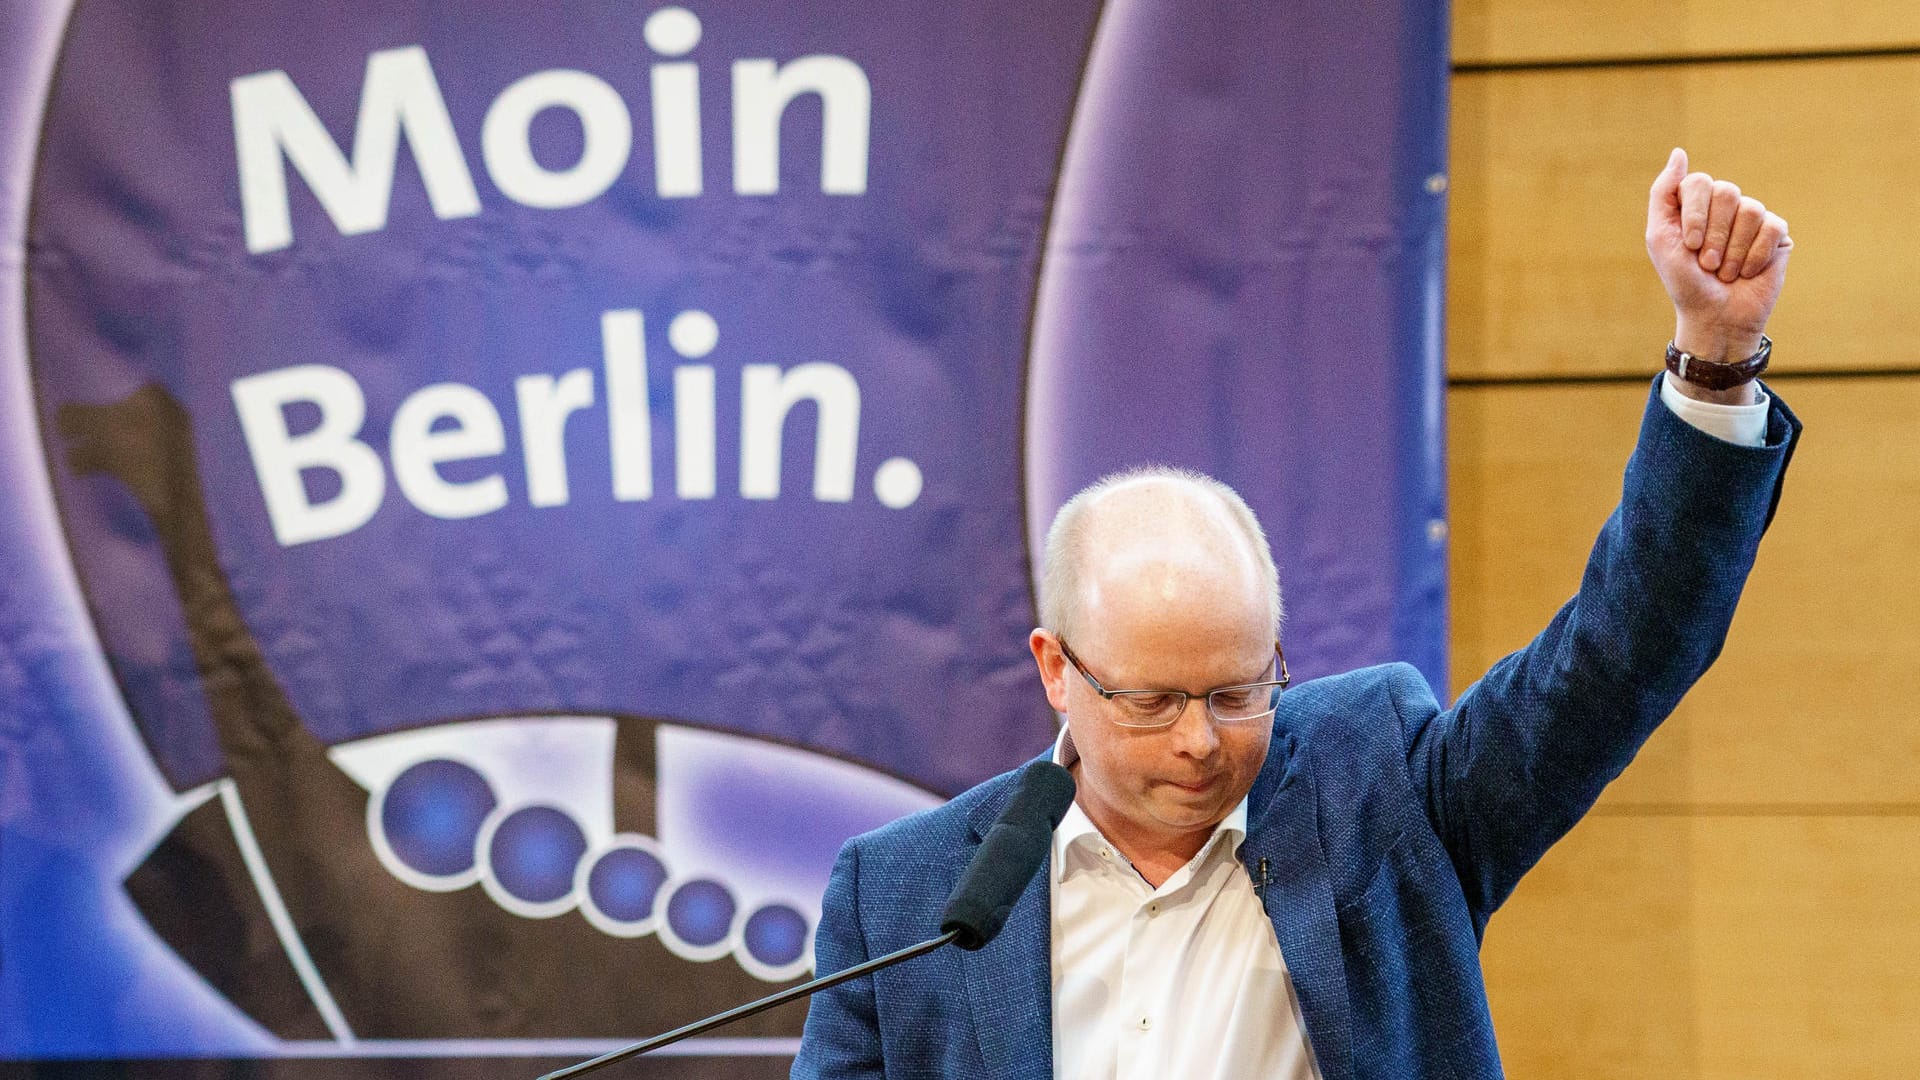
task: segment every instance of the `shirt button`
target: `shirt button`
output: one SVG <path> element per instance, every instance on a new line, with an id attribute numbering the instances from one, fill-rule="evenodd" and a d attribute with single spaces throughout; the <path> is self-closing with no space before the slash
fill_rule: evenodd
<path id="1" fill-rule="evenodd" d="M 1149 915 L 1156 915 L 1160 909 L 1160 906 L 1157 901 L 1151 902 L 1147 905 L 1147 911 Z"/>
<path id="2" fill-rule="evenodd" d="M 1144 1031 L 1150 1029 L 1151 1025 L 1151 1017 L 1141 1016 L 1138 1022 L 1139 1028 Z"/>
<path id="3" fill-rule="evenodd" d="M 1112 859 L 1112 852 L 1110 848 L 1103 847 L 1100 851 L 1101 857 L 1107 859 Z"/>

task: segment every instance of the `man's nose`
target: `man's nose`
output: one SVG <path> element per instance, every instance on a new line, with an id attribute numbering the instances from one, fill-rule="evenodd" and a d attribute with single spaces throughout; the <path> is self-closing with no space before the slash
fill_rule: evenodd
<path id="1" fill-rule="evenodd" d="M 1221 743 L 1205 697 L 1191 695 L 1169 728 L 1177 752 L 1200 759 L 1209 759 Z"/>

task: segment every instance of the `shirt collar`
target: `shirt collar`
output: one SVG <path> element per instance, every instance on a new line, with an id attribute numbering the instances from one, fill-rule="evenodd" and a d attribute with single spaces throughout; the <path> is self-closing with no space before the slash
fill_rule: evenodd
<path id="1" fill-rule="evenodd" d="M 1091 853 L 1108 843 L 1075 799 L 1055 831 L 1053 842 L 1053 881 L 1062 882 L 1070 869 L 1071 855 L 1076 852 Z M 1215 828 L 1195 858 L 1195 863 L 1213 856 L 1215 849 L 1222 848 L 1234 854 L 1245 841 L 1248 815 L 1248 796 L 1244 797 Z M 1079 761 L 1080 755 L 1073 743 L 1070 728 L 1063 723 L 1053 750 L 1052 762 L 1069 769 Z"/>

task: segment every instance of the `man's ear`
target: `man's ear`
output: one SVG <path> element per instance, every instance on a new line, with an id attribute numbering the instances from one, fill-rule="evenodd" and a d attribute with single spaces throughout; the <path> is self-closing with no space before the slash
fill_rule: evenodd
<path id="1" fill-rule="evenodd" d="M 1064 714 L 1066 710 L 1066 695 L 1069 666 L 1057 638 L 1051 631 L 1036 627 L 1029 635 L 1029 644 L 1051 707 L 1057 712 Z"/>

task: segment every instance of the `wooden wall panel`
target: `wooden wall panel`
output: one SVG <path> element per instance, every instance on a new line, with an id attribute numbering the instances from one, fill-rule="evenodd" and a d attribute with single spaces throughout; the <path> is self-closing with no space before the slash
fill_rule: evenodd
<path id="1" fill-rule="evenodd" d="M 1893 804 L 1920 809 L 1920 553 L 1920 377 L 1792 378 L 1784 358 L 1777 388 L 1809 427 L 1790 469 L 1784 501 L 1761 553 L 1722 658 L 1604 799 L 1602 807 Z M 1574 590 L 1592 538 L 1613 505 L 1647 393 L 1637 384 L 1459 388 L 1449 394 L 1454 681 L 1456 693 L 1499 657 L 1527 642 Z"/>
<path id="2" fill-rule="evenodd" d="M 1450 453 L 1455 690 L 1530 637 L 1574 588 L 1594 532 L 1612 507 L 1646 394 L 1645 379 L 1584 384 L 1567 379 L 1654 371 L 1673 316 L 1641 249 L 1646 187 L 1672 145 L 1686 145 L 1697 168 L 1736 179 L 1791 220 L 1798 251 L 1772 331 L 1779 344 L 1775 385 L 1809 425 L 1723 657 L 1590 816 L 1535 869 L 1491 926 L 1483 955 L 1508 1075 L 1538 1078 L 1815 1076 L 1840 1079 L 1920 1076 L 1920 682 L 1920 451 L 1914 436 L 1920 411 L 1920 250 L 1905 242 L 1920 188 L 1920 3 L 1904 0 L 1805 5 L 1795 0 L 1455 0 L 1453 101 L 1449 273 Z M 1891 55 L 1812 59 L 1807 54 L 1876 51 Z"/>
<path id="3" fill-rule="evenodd" d="M 1587 820 L 1543 860 L 1490 925 L 1483 952 L 1492 1009 L 1508 1075 L 1527 1078 L 1745 1080 L 1757 1077 L 1819 1077 L 1823 1080 L 1883 1080 L 1920 1073 L 1920 818 L 1598 817 Z"/>
<path id="4" fill-rule="evenodd" d="M 1804 0 L 1598 0 L 1455 0 L 1453 11 L 1453 52 L 1456 63 L 1466 64 L 1873 49 L 1920 44 L 1920 7 L 1909 0 L 1850 0 L 1844 3 L 1809 3 Z"/>
<path id="5" fill-rule="evenodd" d="M 1687 146 L 1696 168 L 1734 179 L 1788 218 L 1798 248 L 1773 328 L 1781 362 L 1800 370 L 1920 367 L 1919 246 L 1907 242 L 1920 193 L 1920 56 L 1891 58 L 1460 75 L 1453 81 L 1448 350 L 1454 377 L 1572 375 L 1640 370 L 1663 346 L 1673 327 L 1672 311 L 1643 251 L 1646 191 L 1673 145 Z"/>

